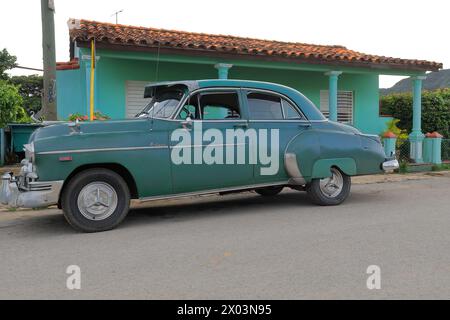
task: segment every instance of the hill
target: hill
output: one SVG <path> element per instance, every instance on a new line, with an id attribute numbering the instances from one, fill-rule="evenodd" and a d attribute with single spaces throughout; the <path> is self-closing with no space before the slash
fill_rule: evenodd
<path id="1" fill-rule="evenodd" d="M 426 78 L 423 82 L 423 90 L 433 90 L 441 88 L 450 88 L 450 69 L 446 69 L 440 71 L 428 73 Z M 393 93 L 411 92 L 412 88 L 411 79 L 407 78 L 400 81 L 390 88 L 384 89 L 380 89 L 380 95 L 387 95 Z"/>

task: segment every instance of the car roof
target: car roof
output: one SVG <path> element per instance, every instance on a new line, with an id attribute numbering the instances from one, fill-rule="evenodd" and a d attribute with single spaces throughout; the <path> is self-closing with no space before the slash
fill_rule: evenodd
<path id="1" fill-rule="evenodd" d="M 146 88 L 169 87 L 179 85 L 185 85 L 190 91 L 194 90 L 198 88 L 217 87 L 237 87 L 244 87 L 264 89 L 272 88 L 273 90 L 286 89 L 292 89 L 290 88 L 279 84 L 267 82 L 250 80 L 230 79 L 206 79 L 202 80 L 195 80 L 173 81 L 166 81 L 162 82 L 150 83 L 144 87 Z"/>
<path id="2" fill-rule="evenodd" d="M 218 87 L 222 86 L 227 87 L 244 87 L 262 89 L 268 89 L 269 87 L 275 90 L 280 89 L 289 89 L 291 88 L 279 84 L 267 82 L 250 80 L 232 79 L 208 79 L 204 80 L 199 80 L 198 83 L 200 88 L 209 87 Z"/>

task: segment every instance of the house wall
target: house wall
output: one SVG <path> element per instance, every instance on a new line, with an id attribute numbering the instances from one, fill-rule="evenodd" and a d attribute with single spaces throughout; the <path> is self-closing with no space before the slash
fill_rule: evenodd
<path id="1" fill-rule="evenodd" d="M 158 66 L 158 75 L 155 74 L 157 67 L 155 61 L 120 58 L 101 56 L 96 66 L 96 94 L 95 101 L 96 109 L 115 119 L 124 118 L 126 113 L 125 107 L 126 101 L 125 83 L 127 80 L 146 81 L 150 82 L 158 81 L 205 79 L 217 78 L 217 71 L 212 64 L 200 64 L 173 62 L 160 62 Z M 379 117 L 378 112 L 379 99 L 378 74 L 354 74 L 344 73 L 339 77 L 338 90 L 348 90 L 354 92 L 354 126 L 366 133 L 379 134 L 384 130 L 387 118 Z M 328 90 L 328 77 L 322 72 L 245 67 L 235 66 L 229 70 L 229 78 L 265 81 L 283 84 L 299 90 L 319 107 L 320 101 L 320 90 Z M 88 114 L 89 98 L 88 94 L 89 90 L 89 62 L 81 60 L 79 70 L 57 71 L 58 101 L 58 115 L 60 119 L 66 119 L 72 113 L 78 112 L 84 114 Z"/>
<path id="2" fill-rule="evenodd" d="M 81 69 L 77 69 L 75 70 L 69 70 L 57 71 L 57 107 L 58 119 L 63 120 L 67 119 L 70 114 L 77 113 L 86 114 L 85 93 L 85 79 L 82 78 L 84 75 Z"/>

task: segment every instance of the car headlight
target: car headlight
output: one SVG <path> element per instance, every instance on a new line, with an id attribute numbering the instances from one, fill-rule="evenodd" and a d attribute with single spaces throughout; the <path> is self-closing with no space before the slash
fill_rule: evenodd
<path id="1" fill-rule="evenodd" d="M 34 162 L 34 154 L 35 156 L 34 149 L 34 144 L 32 141 L 30 144 L 26 144 L 24 145 L 25 157 L 27 159 L 31 162 Z"/>

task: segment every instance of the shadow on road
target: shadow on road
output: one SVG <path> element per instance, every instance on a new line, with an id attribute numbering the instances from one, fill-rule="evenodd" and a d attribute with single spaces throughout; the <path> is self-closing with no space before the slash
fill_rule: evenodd
<path id="1" fill-rule="evenodd" d="M 247 214 L 251 215 L 258 214 L 259 210 L 270 210 L 279 211 L 288 208 L 305 208 L 313 206 L 304 192 L 291 191 L 283 193 L 273 197 L 263 197 L 251 192 L 241 194 L 195 198 L 188 200 L 172 200 L 168 203 L 149 203 L 144 207 L 133 208 L 125 221 L 127 226 L 146 222 L 153 223 L 163 222 L 169 219 L 201 219 L 207 216 L 211 216 L 226 215 L 230 216 Z"/>

